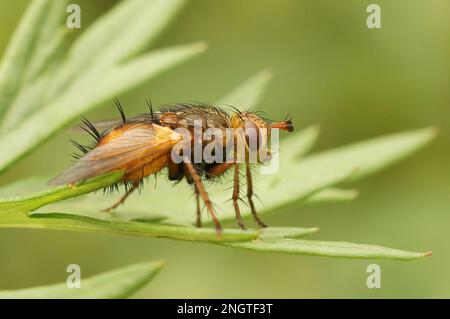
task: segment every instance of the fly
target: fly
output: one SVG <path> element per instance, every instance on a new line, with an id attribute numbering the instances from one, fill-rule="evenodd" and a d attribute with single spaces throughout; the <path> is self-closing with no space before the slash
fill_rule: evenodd
<path id="1" fill-rule="evenodd" d="M 218 235 L 221 233 L 221 226 L 205 186 L 205 180 L 219 180 L 219 177 L 229 171 L 234 172 L 232 200 L 237 221 L 241 229 L 245 229 L 239 206 L 241 169 L 245 170 L 245 178 L 247 182 L 246 198 L 256 223 L 262 227 L 267 225 L 258 217 L 253 200 L 252 165 L 262 164 L 264 160 L 258 155 L 252 157 L 257 160 L 251 161 L 252 156 L 261 150 L 262 145 L 268 145 L 271 130 L 278 129 L 293 132 L 293 126 L 290 119 L 278 122 L 267 119 L 259 112 L 241 111 L 234 108 L 230 113 L 215 105 L 203 104 L 180 104 L 163 106 L 156 112 L 148 100 L 149 112 L 137 116 L 127 118 L 119 101 L 114 101 L 121 117 L 120 121 L 107 122 L 96 125 L 83 118 L 84 128 L 95 140 L 94 145 L 86 146 L 72 141 L 81 153 L 76 156 L 75 164 L 50 181 L 50 185 L 73 184 L 100 175 L 115 171 L 124 171 L 123 179 L 114 186 L 125 185 L 125 194 L 113 205 L 104 211 L 112 211 L 124 202 L 130 194 L 141 186 L 145 178 L 166 169 L 169 180 L 178 182 L 184 180 L 194 188 L 197 215 L 196 226 L 202 227 L 200 199 L 204 202 L 206 208 L 213 221 Z M 194 147 L 200 144 L 200 150 L 204 151 L 213 142 L 212 160 L 202 158 L 198 160 L 193 152 L 187 152 L 184 146 Z M 214 138 L 196 137 L 196 123 L 202 131 L 215 130 L 222 134 L 213 134 Z M 239 147 L 228 148 L 230 142 L 234 146 L 243 141 L 243 154 L 238 154 Z M 180 134 L 180 129 L 190 134 Z"/>

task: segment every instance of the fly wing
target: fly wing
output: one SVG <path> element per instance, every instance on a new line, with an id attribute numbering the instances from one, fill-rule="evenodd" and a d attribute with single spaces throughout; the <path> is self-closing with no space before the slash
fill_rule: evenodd
<path id="1" fill-rule="evenodd" d="M 50 185 L 58 185 L 78 182 L 96 176 L 110 172 L 129 169 L 136 165 L 141 165 L 148 163 L 170 151 L 172 147 L 182 139 L 182 135 L 176 133 L 171 129 L 154 124 L 144 124 L 134 124 L 105 136 L 94 149 L 82 157 L 71 167 L 60 174 L 49 182 Z"/>

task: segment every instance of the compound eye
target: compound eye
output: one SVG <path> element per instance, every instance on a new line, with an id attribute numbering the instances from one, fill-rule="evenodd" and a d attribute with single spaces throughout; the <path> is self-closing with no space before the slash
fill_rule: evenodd
<path id="1" fill-rule="evenodd" d="M 257 152 L 261 143 L 261 139 L 259 127 L 254 122 L 250 120 L 246 120 L 244 123 L 244 127 L 246 142 L 251 152 Z"/>

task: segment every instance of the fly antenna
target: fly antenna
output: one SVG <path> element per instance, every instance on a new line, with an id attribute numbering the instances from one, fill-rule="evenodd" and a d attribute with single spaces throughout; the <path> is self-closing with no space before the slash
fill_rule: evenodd
<path id="1" fill-rule="evenodd" d="M 126 121 L 126 117 L 121 104 L 119 100 L 117 99 L 119 98 L 115 98 L 114 101 L 115 104 L 121 116 L 122 120 L 122 121 L 125 125 Z"/>

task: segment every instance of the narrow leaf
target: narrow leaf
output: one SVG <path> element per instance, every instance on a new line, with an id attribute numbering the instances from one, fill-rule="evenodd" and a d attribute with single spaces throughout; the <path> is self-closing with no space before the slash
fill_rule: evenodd
<path id="1" fill-rule="evenodd" d="M 145 222 L 129 221 L 124 220 L 107 213 L 93 213 L 84 215 L 65 213 L 43 213 L 25 214 L 50 203 L 77 196 L 111 185 L 121 179 L 122 173 L 118 172 L 109 174 L 91 179 L 73 186 L 62 186 L 26 196 L 19 196 L 6 200 L 0 200 L 0 227 L 13 228 L 38 228 L 107 233 L 152 237 L 164 237 L 183 240 L 200 241 L 237 241 L 254 239 L 258 237 L 258 231 L 223 230 L 222 238 L 218 238 L 215 229 L 203 229 L 165 225 Z"/>
<path id="2" fill-rule="evenodd" d="M 50 0 L 45 14 L 45 18 L 41 23 L 38 38 L 35 44 L 35 48 L 33 52 L 33 56 L 27 69 L 24 76 L 24 84 L 27 84 L 40 74 L 43 70 L 47 69 L 51 66 L 56 64 L 56 57 L 63 49 L 63 45 L 67 36 L 70 31 L 67 29 L 66 25 L 62 23 L 65 19 L 67 15 L 66 10 L 69 0 L 59 0 L 55 1 Z"/>
<path id="3" fill-rule="evenodd" d="M 53 71 L 57 68 L 64 55 L 65 47 L 68 41 L 69 29 L 62 25 L 66 12 L 67 0 L 61 0 L 59 1 L 51 1 L 50 6 L 41 27 L 40 33 L 35 44 L 35 48 L 23 76 L 22 87 L 8 109 L 4 117 L 2 125 L 0 129 L 5 132 L 19 125 L 23 120 L 31 115 L 45 103 L 49 84 L 55 76 Z"/>
<path id="4" fill-rule="evenodd" d="M 283 151 L 283 157 L 286 153 L 290 153 L 289 157 L 295 161 L 296 161 L 303 157 L 310 152 L 313 147 L 316 143 L 319 136 L 320 130 L 319 125 L 311 125 L 301 130 L 301 134 L 294 133 L 285 137 L 282 141 L 281 147 Z"/>
<path id="5" fill-rule="evenodd" d="M 46 46 L 37 51 L 33 59 L 30 64 L 24 77 L 24 81 L 27 83 L 30 83 L 36 79 L 40 75 L 46 71 L 50 71 L 51 67 L 55 66 L 59 61 L 58 57 L 62 56 L 62 51 L 64 50 L 64 46 L 67 44 L 67 40 L 69 33 L 68 29 L 63 28 L 59 28 L 57 32 L 55 32 L 54 36 L 46 42 Z"/>
<path id="6" fill-rule="evenodd" d="M 351 168 L 357 168 L 357 172 L 352 176 L 352 180 L 356 180 L 377 172 L 407 157 L 430 142 L 436 137 L 437 131 L 433 128 L 425 128 L 416 130 L 398 133 L 382 136 L 330 150 L 325 151 L 304 158 L 304 161 L 309 161 L 313 162 L 317 165 L 324 166 L 330 165 L 331 169 L 338 170 Z"/>
<path id="7" fill-rule="evenodd" d="M 41 28 L 38 40 L 36 44 L 36 53 L 42 50 L 46 51 L 46 45 L 54 38 L 57 33 L 59 33 L 67 16 L 66 10 L 69 0 L 50 0 L 49 8 L 47 10 L 44 21 L 42 21 Z M 63 27 L 66 27 L 65 23 Z"/>
<path id="8" fill-rule="evenodd" d="M 50 0 L 33 0 L 29 6 L 11 40 L 9 45 L 6 50 L 0 65 L 0 118 L 8 107 L 18 90 L 30 58 L 33 52 L 33 47 L 37 40 L 40 29 L 39 27 L 44 18 L 49 5 Z"/>
<path id="9" fill-rule="evenodd" d="M 265 239 L 261 238 L 261 240 L 239 243 L 227 243 L 222 245 L 226 246 L 264 252 L 270 252 L 285 253 L 303 255 L 308 255 L 332 257 L 357 258 L 364 258 L 371 259 L 378 258 L 389 259 L 408 260 L 426 257 L 431 255 L 431 252 L 419 253 L 400 250 L 374 245 L 366 245 L 343 242 L 320 241 L 299 239 L 279 238 L 271 238 Z"/>
<path id="10" fill-rule="evenodd" d="M 0 228 L 18 228 L 41 229 L 59 230 L 89 232 L 150 237 L 168 238 L 172 239 L 189 241 L 210 242 L 223 242 L 246 241 L 258 238 L 260 232 L 253 230 L 244 231 L 233 229 L 224 229 L 219 238 L 214 228 L 199 228 L 180 226 L 175 226 L 156 223 L 126 221 L 110 216 L 104 212 L 102 217 L 98 212 L 95 218 L 91 216 L 84 216 L 76 214 L 64 213 L 35 213 L 28 215 L 15 212 L 5 212 L 0 214 Z"/>
<path id="11" fill-rule="evenodd" d="M 257 105 L 260 100 L 265 89 L 269 82 L 272 77 L 272 72 L 268 70 L 264 70 L 249 79 L 231 92 L 219 100 L 217 104 L 225 104 L 232 105 L 240 109 L 244 110 Z"/>
<path id="12" fill-rule="evenodd" d="M 59 91 L 69 81 L 76 77 L 82 78 L 86 74 L 101 72 L 109 66 L 115 65 L 134 56 L 150 45 L 168 24 L 187 0 L 127 0 L 119 3 L 111 10 L 100 18 L 84 33 L 80 36 L 70 49 L 67 60 L 61 74 L 56 77 L 55 81 L 56 87 L 53 91 Z"/>
<path id="13" fill-rule="evenodd" d="M 111 64 L 122 61 L 135 55 L 143 51 L 164 29 L 187 0 L 128 0 L 120 3 L 109 12 L 96 21 L 74 44 L 70 52 L 70 57 L 69 61 L 75 68 L 80 67 L 87 68 L 89 63 L 96 61 L 100 63 Z"/>
<path id="14" fill-rule="evenodd" d="M 93 89 L 92 95 L 96 94 L 105 100 L 110 98 L 114 92 L 125 92 L 141 84 L 151 78 L 175 66 L 204 52 L 208 46 L 203 42 L 197 43 L 170 48 L 152 51 L 151 53 L 141 56 L 125 64 L 120 65 L 111 69 L 102 76 L 103 81 L 98 81 L 98 87 Z M 86 87 L 94 83 L 85 82 Z M 94 81 L 101 80 L 94 77 Z M 124 82 L 128 83 L 125 86 Z"/>
<path id="15" fill-rule="evenodd" d="M 81 280 L 81 288 L 73 289 L 68 288 L 66 283 L 55 284 L 53 285 L 36 287 L 18 290 L 0 291 L 0 299 L 98 299 L 125 298 L 130 296 L 139 290 L 151 281 L 159 271 L 163 268 L 165 263 L 162 261 L 135 264 L 103 273 Z"/>
<path id="16" fill-rule="evenodd" d="M 0 136 L 8 134 L 9 131 L 20 125 L 26 118 L 30 116 L 41 107 L 44 100 L 44 95 L 46 87 L 48 83 L 48 76 L 43 75 L 25 87 L 22 88 L 20 93 L 12 100 L 10 106 L 4 115 L 4 119 L 0 128 Z"/>
<path id="17" fill-rule="evenodd" d="M 358 197 L 358 190 L 350 190 L 335 188 L 327 188 L 323 190 L 313 194 L 305 200 L 307 203 L 328 202 L 334 202 L 347 201 L 352 200 Z"/>
<path id="18" fill-rule="evenodd" d="M 67 185 L 54 188 L 33 194 L 4 200 L 0 200 L 0 214 L 8 212 L 26 213 L 37 209 L 52 202 L 59 201 L 84 194 L 106 187 L 119 181 L 124 174 L 120 172 L 118 172 L 96 177 L 73 186 Z"/>
<path id="19" fill-rule="evenodd" d="M 317 232 L 319 230 L 317 227 L 311 228 L 289 227 L 268 227 L 262 229 L 260 235 L 260 240 L 265 240 L 275 238 L 290 238 L 292 239 L 304 237 Z"/>
<path id="20" fill-rule="evenodd" d="M 115 67 L 100 78 L 93 78 L 88 81 L 84 79 L 61 97 L 40 111 L 28 118 L 18 127 L 0 138 L 0 149 L 8 149 L 8 152 L 2 154 L 0 161 L 0 172 L 4 171 L 12 164 L 38 146 L 76 117 L 90 109 L 94 108 L 107 101 L 112 100 L 115 96 L 125 93 L 149 80 L 157 75 L 182 62 L 199 54 L 205 50 L 205 45 L 202 43 L 155 51 L 119 67 Z M 79 92 L 84 92 L 81 96 Z"/>

